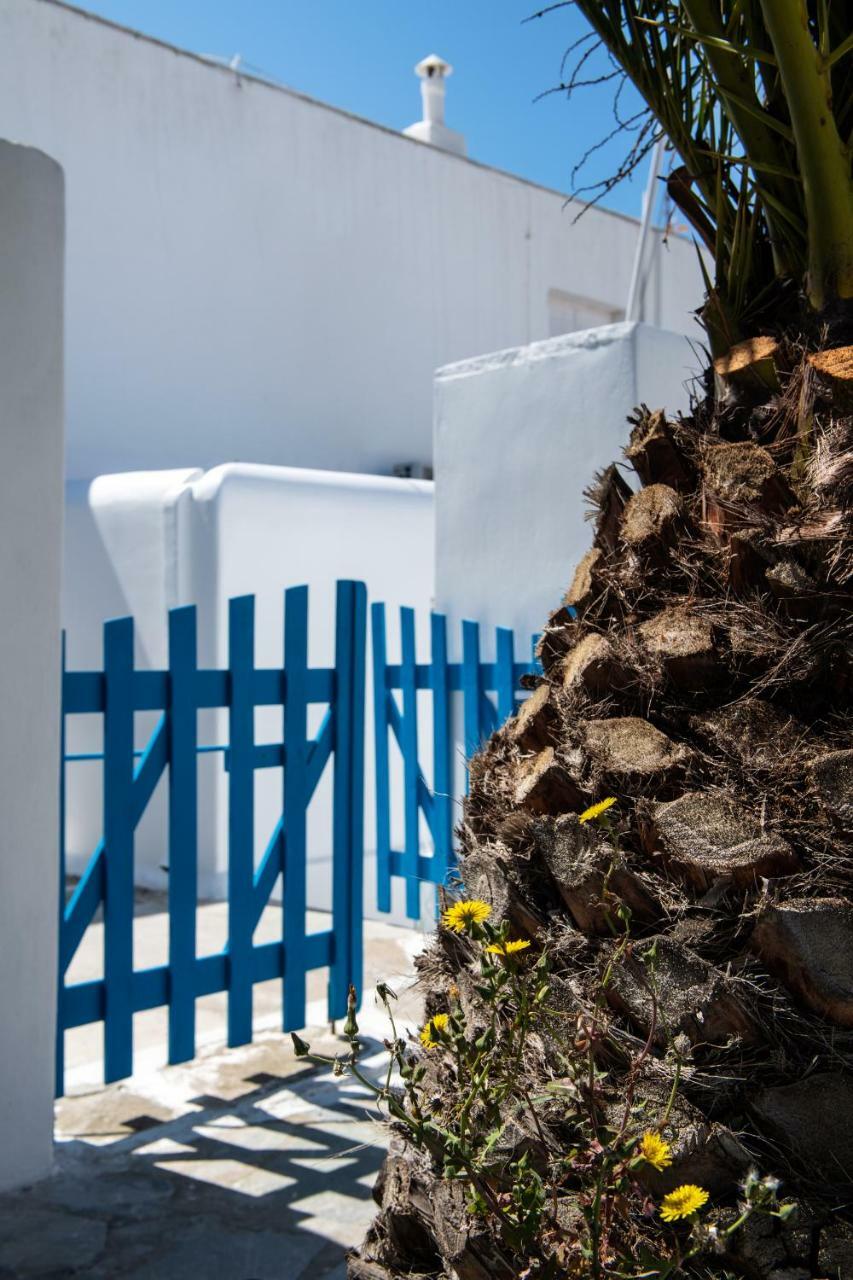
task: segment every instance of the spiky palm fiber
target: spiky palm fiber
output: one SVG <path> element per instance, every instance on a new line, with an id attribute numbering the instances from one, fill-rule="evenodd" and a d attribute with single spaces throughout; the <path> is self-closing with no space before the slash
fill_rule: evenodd
<path id="1" fill-rule="evenodd" d="M 627 1068 L 648 1043 L 653 1047 L 636 1090 L 654 1115 L 679 1072 L 672 1128 L 674 1160 L 657 1181 L 660 1193 L 685 1182 L 709 1188 L 715 1207 L 735 1204 L 738 1182 L 749 1162 L 781 1176 L 802 1207 L 793 1225 L 747 1233 L 731 1266 L 749 1276 L 853 1275 L 848 1227 L 853 1199 L 853 761 L 849 719 L 853 652 L 853 466 L 853 419 L 838 380 L 825 381 L 798 342 L 786 341 L 774 348 L 775 391 L 746 374 L 724 401 L 710 394 L 689 417 L 671 421 L 644 409 L 635 416 L 628 450 L 636 492 L 612 466 L 591 490 L 594 543 L 541 637 L 542 678 L 523 711 L 496 733 L 474 761 L 461 836 L 460 872 L 466 896 L 491 902 L 494 917 L 551 954 L 556 1000 L 575 1018 L 601 1007 L 601 975 L 615 949 L 613 902 L 630 905 L 631 946 L 609 988 L 597 1052 L 614 1104 L 625 1096 Z M 531 1260 L 509 1256 L 494 1222 L 470 1219 L 461 1198 L 424 1154 L 398 1143 L 379 1185 L 380 1212 L 350 1273 L 366 1280 L 417 1274 L 474 1280 L 517 1272 Z M 471 952 L 456 936 L 441 930 L 420 963 L 427 1013 L 447 1012 L 459 998 L 471 1019 L 478 1015 Z M 564 1070 L 559 1042 L 543 1035 L 523 1064 L 533 1092 Z M 574 816 L 609 794 L 619 796 L 617 875 L 610 835 Z M 553 1152 L 570 1140 L 550 1111 L 543 1137 Z M 521 1128 L 517 1143 L 541 1149 L 543 1134 Z M 434 1087 L 453 1097 L 453 1070 L 445 1066 Z M 650 1001 L 648 964 L 655 953 L 656 1008 Z"/>

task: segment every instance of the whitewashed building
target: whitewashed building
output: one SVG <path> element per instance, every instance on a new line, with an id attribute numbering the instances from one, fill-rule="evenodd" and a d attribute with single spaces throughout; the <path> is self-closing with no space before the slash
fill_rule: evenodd
<path id="1" fill-rule="evenodd" d="M 402 135 L 111 24 L 54 0 L 0 0 L 0 119 L 5 140 L 0 146 L 0 385 L 3 391 L 0 584 L 11 607 L 1 637 L 5 718 L 0 740 L 4 834 L 0 923 L 10 976 L 0 1008 L 10 1051 L 0 1056 L 0 1188 L 37 1178 L 49 1170 L 56 984 L 55 819 L 58 798 L 59 596 L 63 398 L 63 243 L 64 239 L 65 527 L 63 610 L 71 666 L 100 666 L 99 623 L 124 611 L 140 615 L 139 663 L 163 664 L 165 612 L 171 604 L 198 603 L 205 626 L 202 660 L 222 663 L 224 602 L 229 594 L 258 593 L 260 661 L 277 662 L 280 590 L 306 579 L 327 593 L 313 617 L 315 656 L 328 660 L 332 577 L 362 577 L 380 598 L 426 610 L 434 593 L 455 618 L 467 608 L 524 633 L 541 598 L 527 587 L 537 547 L 556 548 L 547 571 L 560 578 L 581 533 L 562 507 L 574 504 L 635 394 L 680 394 L 682 343 L 620 325 L 639 231 L 634 221 L 597 209 L 576 224 L 561 195 L 467 159 L 463 135 L 444 123 L 442 60 L 421 63 L 425 116 Z M 652 237 L 642 276 L 640 319 L 682 335 L 702 288 L 692 245 Z M 69 867 L 80 870 L 100 830 L 99 782 L 94 774 L 68 798 Z M 205 859 L 198 875 L 201 892 L 223 891 L 222 778 L 206 778 Z M 136 853 L 139 878 L 163 885 L 162 838 L 142 831 Z M 534 469 L 522 437 L 535 414 L 534 449 L 559 441 L 546 472 Z M 438 580 L 433 552 L 433 485 L 392 472 L 421 474 L 438 465 Z M 323 843 L 312 830 L 312 895 L 322 898 Z M 259 795 L 260 816 L 275 817 L 279 795 Z M 433 373 L 438 366 L 437 451 L 433 456 Z M 559 336 L 601 324 L 610 328 L 572 341 Z M 502 487 L 513 484 L 515 502 L 501 507 Z M 520 492 L 533 519 L 517 517 Z"/>
<path id="2" fill-rule="evenodd" d="M 432 374 L 438 366 L 623 318 L 637 236 L 636 221 L 596 208 L 576 222 L 564 196 L 432 144 L 455 145 L 427 119 L 405 136 L 274 84 L 265 83 L 51 0 L 0 0 L 0 117 L 7 138 L 43 149 L 64 167 L 67 207 L 67 474 L 72 481 L 125 470 L 215 466 L 231 460 L 389 474 L 400 463 L 430 464 L 432 457 Z M 640 320 L 679 332 L 689 331 L 688 309 L 699 300 L 701 285 L 693 245 L 676 237 L 665 247 L 651 236 Z M 398 69 L 411 80 L 414 117 L 418 84 L 408 67 Z M 454 118 L 451 80 L 448 117 L 463 132 L 465 122 Z"/>
<path id="3" fill-rule="evenodd" d="M 514 483 L 509 468 L 478 468 L 491 412 L 487 379 L 459 380 L 459 363 L 622 320 L 638 241 L 638 222 L 597 208 L 580 218 L 562 195 L 468 158 L 463 132 L 445 123 L 447 64 L 433 54 L 418 65 L 424 116 L 402 134 L 121 27 L 55 0 L 0 0 L 0 116 L 6 136 L 53 156 L 64 171 L 66 210 L 66 500 L 62 611 L 71 668 L 100 666 L 102 620 L 129 612 L 137 618 L 137 663 L 164 664 L 167 608 L 193 602 L 210 622 L 205 641 L 209 662 L 221 660 L 227 597 L 256 591 L 260 610 L 259 651 L 270 662 L 280 650 L 281 590 L 300 581 L 311 584 L 319 619 L 327 619 L 336 576 L 363 578 L 373 598 L 416 607 L 423 627 L 435 593 L 455 618 L 466 610 L 463 565 L 451 542 L 501 510 L 501 486 Z M 640 320 L 683 335 L 702 287 L 694 247 L 683 239 L 651 235 L 640 279 Z M 607 433 L 594 415 L 565 417 L 571 456 L 583 459 L 564 479 L 566 506 L 577 508 L 592 462 L 620 430 L 637 384 L 619 374 L 606 397 Z M 518 558 L 517 572 L 483 574 L 470 609 L 513 624 L 522 636 L 541 594 L 518 591 L 526 576 L 528 525 L 506 541 Z M 100 834 L 99 778 L 77 774 L 68 787 L 68 866 L 80 870 Z M 439 380 L 439 465 L 448 469 L 436 585 L 432 483 L 433 449 L 433 376 L 449 364 L 456 372 Z M 136 874 L 148 884 L 163 883 L 161 833 L 153 826 L 139 831 Z M 529 402 L 547 430 L 559 432 L 566 385 L 561 375 L 542 403 Z M 201 885 L 218 893 L 225 872 L 222 840 L 210 839 Z M 526 411 L 509 411 L 495 425 L 523 454 Z M 473 451 L 463 440 L 470 421 L 479 443 Z M 466 392 L 448 407 L 450 386 Z M 481 470 L 475 485 L 460 465 Z"/>

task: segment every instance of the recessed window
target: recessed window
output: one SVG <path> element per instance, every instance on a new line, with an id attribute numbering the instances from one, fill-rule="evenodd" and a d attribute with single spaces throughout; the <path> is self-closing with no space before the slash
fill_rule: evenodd
<path id="1" fill-rule="evenodd" d="M 548 293 L 548 332 L 551 337 L 618 322 L 624 318 L 624 311 L 596 301 L 574 295 L 558 289 L 551 289 Z"/>

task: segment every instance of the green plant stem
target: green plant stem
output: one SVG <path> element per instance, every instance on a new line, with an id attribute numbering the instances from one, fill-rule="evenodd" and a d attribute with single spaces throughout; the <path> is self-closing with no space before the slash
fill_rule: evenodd
<path id="1" fill-rule="evenodd" d="M 488 1061 L 478 1076 L 474 1076 L 472 1087 L 457 1119 L 460 1140 L 464 1136 L 465 1126 L 472 1107 L 489 1075 L 489 1065 Z M 478 1067 L 483 1054 L 481 1053 L 476 1060 L 472 1069 L 472 1074 Z"/>
<path id="2" fill-rule="evenodd" d="M 682 1061 L 680 1054 L 676 1057 L 676 1067 L 675 1074 L 663 1117 L 660 1123 L 661 1129 L 668 1123 L 675 1101 L 680 1080 Z"/>
<path id="3" fill-rule="evenodd" d="M 764 21 L 774 49 L 791 119 L 804 190 L 808 225 L 808 287 L 811 304 L 819 310 L 834 298 L 853 299 L 853 182 L 851 178 L 849 153 L 839 134 L 833 117 L 829 79 L 825 66 L 808 30 L 806 0 L 760 0 Z"/>

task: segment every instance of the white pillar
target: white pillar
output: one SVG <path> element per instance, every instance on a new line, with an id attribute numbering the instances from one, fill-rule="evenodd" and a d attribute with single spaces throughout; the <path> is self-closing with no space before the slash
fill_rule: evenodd
<path id="1" fill-rule="evenodd" d="M 52 1158 L 56 976 L 57 971 L 60 593 L 63 449 L 63 178 L 60 166 L 40 152 L 0 141 L 0 708 L 0 1111 L 0 1189 L 30 1182 L 48 1172 Z"/>

